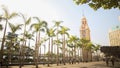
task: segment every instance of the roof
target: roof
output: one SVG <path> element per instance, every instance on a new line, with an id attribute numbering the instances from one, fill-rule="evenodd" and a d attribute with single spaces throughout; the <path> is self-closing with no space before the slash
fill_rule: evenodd
<path id="1" fill-rule="evenodd" d="M 110 29 L 110 33 L 111 31 L 120 30 L 120 25 L 116 26 L 115 26 Z"/>

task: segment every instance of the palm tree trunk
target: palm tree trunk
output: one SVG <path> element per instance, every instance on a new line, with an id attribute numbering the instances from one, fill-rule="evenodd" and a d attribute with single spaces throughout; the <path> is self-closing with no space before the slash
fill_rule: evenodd
<path id="1" fill-rule="evenodd" d="M 37 32 L 36 34 L 36 38 L 35 51 L 35 62 L 36 68 L 38 68 L 38 43 L 37 36 Z"/>
<path id="2" fill-rule="evenodd" d="M 97 61 L 99 61 L 99 56 L 98 51 L 96 51 L 97 57 Z"/>
<path id="3" fill-rule="evenodd" d="M 57 50 L 56 61 L 57 67 L 59 64 L 59 50 L 58 45 L 57 46 Z M 57 28 L 57 44 L 58 44 L 58 26 Z"/>
<path id="4" fill-rule="evenodd" d="M 11 65 L 12 54 L 11 56 L 11 50 L 13 46 L 12 43 L 13 45 L 12 39 L 11 39 L 9 52 L 8 53 L 8 61 Z"/>
<path id="5" fill-rule="evenodd" d="M 65 34 L 63 34 L 63 60 L 62 60 L 65 66 Z"/>
<path id="6" fill-rule="evenodd" d="M 80 56 L 80 48 L 78 46 L 78 55 L 77 60 L 79 64 L 79 62 L 80 58 L 79 60 Z"/>
<path id="7" fill-rule="evenodd" d="M 48 52 L 48 68 L 50 65 L 49 66 L 50 59 L 49 61 L 50 55 L 50 39 L 49 37 L 49 41 Z"/>
<path id="8" fill-rule="evenodd" d="M 74 58 L 76 64 L 76 45 L 74 48 Z"/>
<path id="9" fill-rule="evenodd" d="M 46 47 L 45 46 L 47 45 L 44 45 L 44 59 L 46 59 L 45 50 L 46 52 Z"/>
<path id="10" fill-rule="evenodd" d="M 37 45 L 35 48 L 35 62 L 36 68 L 38 68 L 38 49 L 39 49 Z"/>
<path id="11" fill-rule="evenodd" d="M 37 45 L 40 46 L 40 52 L 38 56 L 39 56 L 38 59 L 39 61 L 37 62 L 40 62 L 41 54 L 41 45 Z M 41 35 L 39 30 L 38 41 L 38 43 L 41 43 L 41 39 L 40 35 Z M 39 48 L 39 47 L 38 46 L 38 48 Z M 39 50 L 38 49 L 38 51 L 39 51 Z"/>
<path id="12" fill-rule="evenodd" d="M 3 53 L 4 47 L 5 37 L 7 26 L 8 21 L 9 20 L 5 19 L 6 20 L 4 32 L 2 40 L 1 48 L 1 52 L 0 61 L 0 67 L 2 68 L 3 58 Z"/>
<path id="13" fill-rule="evenodd" d="M 22 57 L 22 50 L 21 49 L 23 48 L 20 48 L 20 52 L 19 59 L 19 65 L 20 63 L 19 68 L 22 68 L 22 59 L 21 61 Z"/>
<path id="14" fill-rule="evenodd" d="M 20 56 L 21 56 L 20 60 L 20 64 L 19 68 L 21 68 L 24 63 L 24 55 L 25 57 L 24 53 L 25 51 L 24 46 L 26 45 L 24 39 L 25 41 L 25 35 L 26 27 L 26 23 L 24 26 L 24 30 L 23 34 L 24 32 L 23 37 L 23 41 L 21 49 L 22 50 Z"/>
<path id="15" fill-rule="evenodd" d="M 53 37 L 51 37 L 51 60 L 53 63 Z"/>
<path id="16" fill-rule="evenodd" d="M 59 48 L 57 44 L 57 59 L 56 57 L 57 61 L 56 59 L 57 63 L 57 67 L 59 64 Z"/>

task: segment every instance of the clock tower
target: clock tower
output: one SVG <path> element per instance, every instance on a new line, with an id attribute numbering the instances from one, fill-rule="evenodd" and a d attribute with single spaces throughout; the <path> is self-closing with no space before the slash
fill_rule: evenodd
<path id="1" fill-rule="evenodd" d="M 82 17 L 82 19 L 81 19 L 81 26 L 80 26 L 80 38 L 88 41 L 90 41 L 90 29 L 87 23 L 87 20 L 85 16 Z M 92 53 L 91 50 L 88 50 L 88 49 L 87 50 L 85 46 L 87 46 L 86 43 L 85 46 L 82 47 L 82 59 L 84 62 L 92 61 Z M 83 45 L 84 45 L 84 44 Z"/>
<path id="2" fill-rule="evenodd" d="M 90 40 L 90 31 L 89 27 L 87 23 L 86 17 L 84 15 L 81 20 L 83 20 L 81 22 L 80 33 L 80 37 L 83 39 Z"/>

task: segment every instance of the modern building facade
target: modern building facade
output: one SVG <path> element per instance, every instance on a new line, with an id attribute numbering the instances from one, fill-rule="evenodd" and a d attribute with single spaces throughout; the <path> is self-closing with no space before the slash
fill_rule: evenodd
<path id="1" fill-rule="evenodd" d="M 113 46 L 120 46 L 120 26 L 116 26 L 112 28 L 111 28 L 109 32 L 109 37 L 110 45 Z"/>
<path id="2" fill-rule="evenodd" d="M 90 29 L 87 23 L 87 20 L 85 16 L 83 16 L 81 20 L 80 33 L 80 38 L 83 39 L 91 41 L 90 40 Z M 91 50 L 87 50 L 87 49 L 83 47 L 82 50 L 82 60 L 86 62 L 89 61 L 93 60 L 92 59 L 92 54 Z"/>

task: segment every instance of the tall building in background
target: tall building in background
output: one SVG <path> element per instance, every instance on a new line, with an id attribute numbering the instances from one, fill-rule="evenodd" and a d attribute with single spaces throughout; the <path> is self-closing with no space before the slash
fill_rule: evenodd
<path id="1" fill-rule="evenodd" d="M 90 40 L 90 31 L 89 27 L 87 23 L 87 20 L 85 16 L 83 16 L 81 22 L 82 23 L 80 29 L 80 37 L 87 40 Z"/>
<path id="2" fill-rule="evenodd" d="M 113 46 L 120 46 L 120 26 L 116 26 L 116 27 L 111 28 L 109 32 L 109 37 L 110 45 Z"/>
<path id="3" fill-rule="evenodd" d="M 80 38 L 83 39 L 91 41 L 90 40 L 90 29 L 87 23 L 87 20 L 85 16 L 83 16 L 81 20 L 80 33 Z M 84 47 L 82 49 L 82 60 L 86 62 L 88 61 L 92 61 L 92 54 L 91 50 L 89 50 Z"/>

